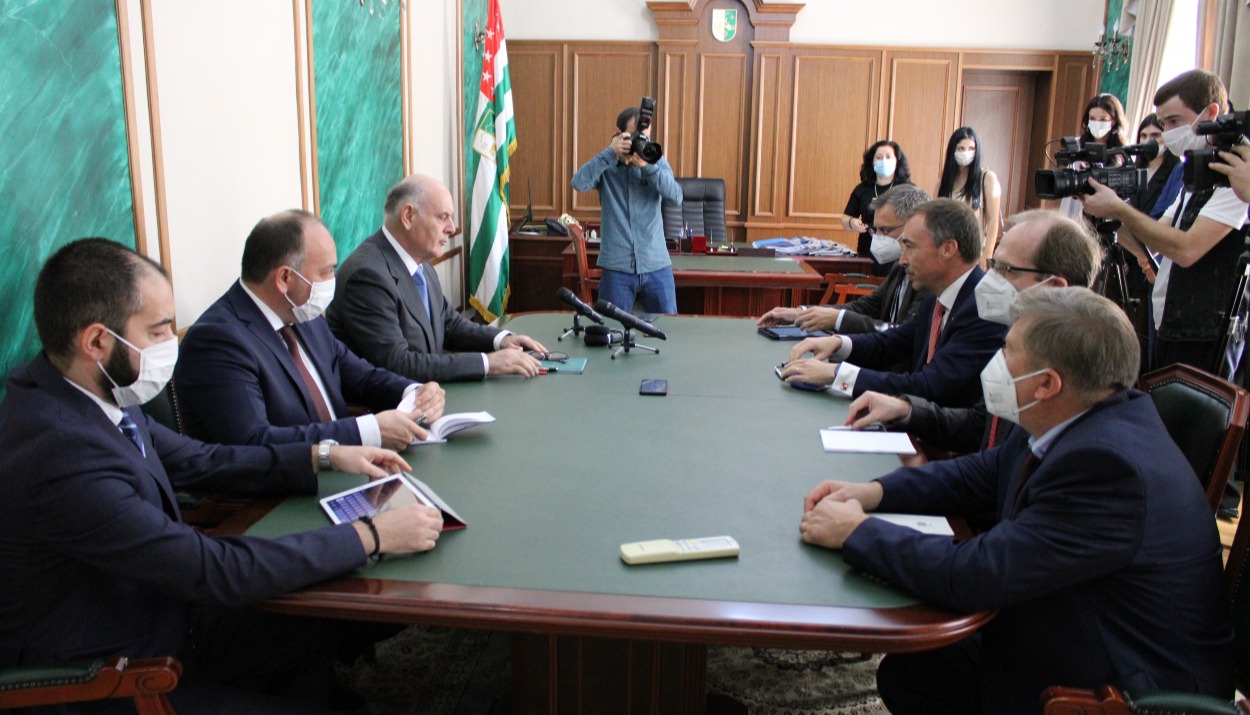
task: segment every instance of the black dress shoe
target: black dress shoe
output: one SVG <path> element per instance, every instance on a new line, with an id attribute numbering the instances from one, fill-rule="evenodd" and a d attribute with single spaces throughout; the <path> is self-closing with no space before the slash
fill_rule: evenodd
<path id="1" fill-rule="evenodd" d="M 1221 506 L 1218 510 L 1217 513 L 1218 518 L 1231 521 L 1239 518 L 1239 510 L 1236 506 L 1228 507 Z"/>

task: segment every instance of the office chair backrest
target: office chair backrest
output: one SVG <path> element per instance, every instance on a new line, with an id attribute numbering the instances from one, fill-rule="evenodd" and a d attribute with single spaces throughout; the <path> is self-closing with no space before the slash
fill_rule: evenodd
<path id="1" fill-rule="evenodd" d="M 1214 511 L 1218 508 L 1226 484 L 1234 467 L 1236 455 L 1250 412 L 1250 399 L 1245 390 L 1227 381 L 1188 365 L 1174 364 L 1143 376 L 1140 381 L 1141 389 L 1149 393 L 1169 434 L 1187 458 L 1200 480 Z"/>
<path id="2" fill-rule="evenodd" d="M 665 238 L 676 238 L 683 225 L 689 228 L 693 235 L 705 235 L 711 243 L 723 243 L 728 241 L 725 212 L 725 185 L 723 179 L 713 178 L 676 178 L 683 191 L 683 202 L 680 207 L 665 201 L 661 205 Z"/>

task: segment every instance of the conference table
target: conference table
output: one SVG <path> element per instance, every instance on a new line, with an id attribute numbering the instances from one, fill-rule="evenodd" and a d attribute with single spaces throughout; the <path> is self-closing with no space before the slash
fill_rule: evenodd
<path id="1" fill-rule="evenodd" d="M 498 420 L 454 435 L 444 444 L 419 445 L 404 453 L 415 473 L 468 523 L 464 530 L 445 532 L 432 552 L 377 562 L 354 573 L 267 601 L 260 607 L 288 614 L 513 631 L 513 712 L 621 712 L 693 712 L 703 712 L 708 644 L 882 652 L 921 651 L 955 642 L 981 627 L 993 614 L 944 612 L 848 567 L 835 551 L 803 544 L 797 529 L 805 493 L 823 477 L 866 481 L 898 466 L 896 456 L 823 452 L 818 429 L 843 422 L 848 402 L 830 394 L 799 391 L 779 381 L 773 370 L 791 346 L 759 336 L 752 320 L 663 316 L 657 322 L 667 341 L 635 334 L 636 342 L 660 348 L 658 355 L 634 349 L 611 360 L 609 348 L 585 346 L 580 337 L 556 338 L 572 322 L 572 313 L 516 315 L 506 326 L 587 362 L 586 371 L 445 385 L 448 412 L 488 411 Z M 737 558 L 629 567 L 619 559 L 620 544 L 642 540 L 731 535 L 742 547 Z M 251 510 L 232 526 L 256 535 L 273 536 L 328 524 L 314 496 L 297 496 Z M 321 478 L 320 497 L 360 484 L 364 478 L 332 473 Z M 640 396 L 641 379 L 667 379 L 667 396 Z"/>

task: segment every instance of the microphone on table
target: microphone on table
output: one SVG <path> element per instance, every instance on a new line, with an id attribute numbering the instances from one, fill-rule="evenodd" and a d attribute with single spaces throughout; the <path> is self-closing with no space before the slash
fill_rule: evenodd
<path id="1" fill-rule="evenodd" d="M 603 316 L 598 313 L 589 305 L 578 298 L 571 290 L 566 287 L 562 287 L 557 290 L 556 297 L 561 301 L 570 306 L 579 314 L 591 321 L 600 325 L 604 324 Z"/>
<path id="2" fill-rule="evenodd" d="M 650 323 L 644 321 L 630 313 L 622 310 L 608 301 L 601 299 L 595 303 L 594 308 L 600 313 L 621 323 L 624 327 L 637 330 L 648 336 L 666 340 L 666 335 Z"/>

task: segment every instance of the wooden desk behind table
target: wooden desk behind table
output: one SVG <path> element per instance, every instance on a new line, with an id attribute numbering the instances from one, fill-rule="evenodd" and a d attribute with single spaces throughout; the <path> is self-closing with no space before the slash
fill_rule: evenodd
<path id="1" fill-rule="evenodd" d="M 568 237 L 512 234 L 510 239 L 511 283 L 510 313 L 546 310 L 562 310 L 566 308 L 554 295 L 561 285 L 576 291 L 577 283 L 575 258 Z M 675 269 L 679 312 L 686 314 L 756 316 L 778 305 L 793 305 L 814 302 L 824 289 L 820 283 L 811 284 L 811 277 L 797 278 L 805 284 L 795 288 L 781 278 L 782 284 L 745 286 L 720 274 L 688 275 Z M 830 273 L 871 273 L 872 263 L 870 258 L 848 257 L 840 258 L 801 256 L 791 259 L 809 266 L 819 275 Z M 592 266 L 597 258 L 597 248 L 592 245 L 589 256 Z M 707 283 L 723 279 L 722 283 Z M 796 299 L 794 294 L 797 289 L 800 294 Z"/>
<path id="2" fill-rule="evenodd" d="M 867 481 L 897 466 L 894 456 L 824 453 L 817 429 L 844 421 L 848 402 L 832 395 L 794 390 L 777 380 L 772 369 L 790 347 L 757 335 L 751 319 L 661 317 L 667 341 L 639 340 L 662 348 L 658 355 L 634 351 L 611 361 L 608 350 L 566 339 L 559 348 L 589 361 L 584 374 L 446 384 L 448 404 L 457 411 L 488 410 L 498 421 L 454 436 L 447 444 L 413 447 L 405 453 L 415 472 L 468 521 L 468 529 L 446 533 L 432 552 L 378 562 L 355 573 L 267 601 L 262 607 L 291 614 L 513 631 L 514 713 L 626 712 L 695 713 L 703 712 L 707 644 L 884 652 L 918 651 L 953 643 L 978 629 L 993 615 L 944 612 L 852 570 L 836 552 L 803 544 L 796 530 L 802 497 L 821 476 Z M 729 534 L 742 544 L 739 558 L 665 565 L 627 567 L 617 556 L 624 542 Z M 287 498 L 252 527 L 251 534 L 270 537 L 326 525 L 314 495 Z M 554 345 L 570 314 L 517 315 L 507 326 Z M 363 477 L 325 473 L 318 479 L 321 496 L 362 483 Z M 641 378 L 669 379 L 666 397 L 639 396 Z"/>

